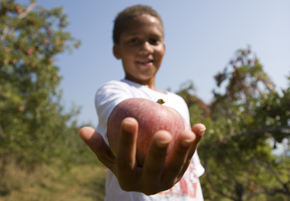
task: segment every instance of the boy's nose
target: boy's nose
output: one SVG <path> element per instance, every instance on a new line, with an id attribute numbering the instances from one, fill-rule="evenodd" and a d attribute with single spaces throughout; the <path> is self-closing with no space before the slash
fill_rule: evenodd
<path id="1" fill-rule="evenodd" d="M 144 54 L 153 53 L 153 48 L 151 44 L 147 41 L 143 43 L 140 49 L 140 54 Z"/>

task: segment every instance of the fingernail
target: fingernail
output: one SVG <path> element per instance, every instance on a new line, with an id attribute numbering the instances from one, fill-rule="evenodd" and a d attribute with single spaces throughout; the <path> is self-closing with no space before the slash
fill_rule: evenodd
<path id="1" fill-rule="evenodd" d="M 185 147 L 189 147 L 192 143 L 194 139 L 186 139 L 182 141 L 181 144 Z"/>
<path id="2" fill-rule="evenodd" d="M 127 132 L 129 132 L 133 133 L 135 130 L 135 126 L 134 122 L 133 122 L 129 120 L 125 120 L 124 123 L 124 127 Z"/>
<path id="3" fill-rule="evenodd" d="M 204 127 L 199 130 L 202 136 L 205 132 L 206 128 L 207 127 L 203 126 Z"/>
<path id="4" fill-rule="evenodd" d="M 160 148 L 165 148 L 167 145 L 168 147 L 168 145 L 170 141 L 166 140 L 158 140 L 160 141 L 156 141 L 156 145 Z"/>

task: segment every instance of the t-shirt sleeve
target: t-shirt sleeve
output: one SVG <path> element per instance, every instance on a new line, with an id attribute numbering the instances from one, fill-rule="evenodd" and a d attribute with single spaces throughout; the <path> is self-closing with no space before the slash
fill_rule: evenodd
<path id="1" fill-rule="evenodd" d="M 111 81 L 107 83 L 101 86 L 97 91 L 95 97 L 95 105 L 99 120 L 99 122 L 96 130 L 102 135 L 107 143 L 108 143 L 107 136 L 106 137 L 107 127 L 107 121 L 112 111 L 117 104 L 126 99 L 132 97 L 132 94 L 127 86 L 122 86 L 127 84 L 116 81 Z"/>

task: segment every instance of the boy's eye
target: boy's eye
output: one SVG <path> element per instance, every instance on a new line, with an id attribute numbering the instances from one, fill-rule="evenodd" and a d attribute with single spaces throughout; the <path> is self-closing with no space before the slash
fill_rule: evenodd
<path id="1" fill-rule="evenodd" d="M 138 40 L 137 38 L 134 38 L 130 39 L 130 42 L 135 44 L 136 42 L 137 44 Z"/>
<path id="2" fill-rule="evenodd" d="M 149 39 L 149 43 L 153 45 L 156 45 L 158 43 L 158 39 Z"/>

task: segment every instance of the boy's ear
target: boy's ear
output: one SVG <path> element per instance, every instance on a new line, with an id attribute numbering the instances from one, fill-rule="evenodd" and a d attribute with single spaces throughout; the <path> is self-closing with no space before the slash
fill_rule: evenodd
<path id="1" fill-rule="evenodd" d="M 115 57 L 115 58 L 120 59 L 121 57 L 120 58 L 119 45 L 118 44 L 114 44 L 113 47 L 113 53 Z"/>

